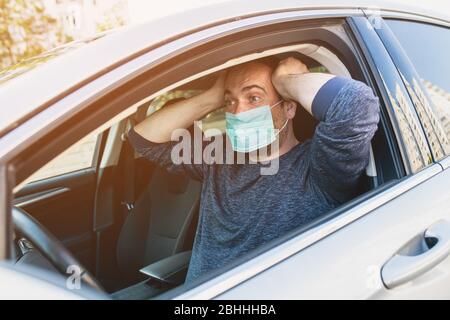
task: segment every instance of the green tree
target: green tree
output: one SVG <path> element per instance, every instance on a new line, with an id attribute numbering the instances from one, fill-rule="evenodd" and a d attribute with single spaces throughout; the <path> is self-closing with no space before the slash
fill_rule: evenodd
<path id="1" fill-rule="evenodd" d="M 71 40 L 63 31 L 56 18 L 49 15 L 45 9 L 44 4 L 42 0 L 0 0 L 0 69 L 4 68 L 48 50 L 58 45 Z"/>
<path id="2" fill-rule="evenodd" d="M 119 1 L 110 8 L 104 12 L 97 22 L 96 27 L 96 32 L 102 32 L 116 28 L 127 24 L 127 17 L 123 15 L 126 10 L 126 1 Z"/>

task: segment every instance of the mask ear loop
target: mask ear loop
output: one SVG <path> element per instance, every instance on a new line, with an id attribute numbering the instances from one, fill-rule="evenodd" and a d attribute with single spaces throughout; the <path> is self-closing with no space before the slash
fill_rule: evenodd
<path id="1" fill-rule="evenodd" d="M 290 119 L 287 119 L 283 126 L 279 129 L 278 130 L 276 134 L 275 133 L 275 138 L 276 140 L 279 136 L 279 135 L 281 132 L 286 126 L 289 120 Z M 279 147 L 278 143 L 276 148 L 280 148 Z M 270 147 L 272 148 L 272 143 Z"/>
<path id="2" fill-rule="evenodd" d="M 269 108 L 272 109 L 278 105 L 284 100 L 282 99 L 279 100 L 279 101 L 275 103 L 272 107 Z"/>
<path id="3" fill-rule="evenodd" d="M 279 134 L 286 126 L 289 120 L 290 119 L 287 119 L 284 124 L 279 130 L 277 134 Z"/>
<path id="4" fill-rule="evenodd" d="M 288 118 L 285 123 L 283 125 L 278 131 L 276 134 L 277 137 L 280 133 L 286 126 L 289 120 Z M 280 103 L 284 101 L 285 100 L 281 99 L 273 105 L 270 109 L 274 108 L 275 107 L 280 104 Z"/>

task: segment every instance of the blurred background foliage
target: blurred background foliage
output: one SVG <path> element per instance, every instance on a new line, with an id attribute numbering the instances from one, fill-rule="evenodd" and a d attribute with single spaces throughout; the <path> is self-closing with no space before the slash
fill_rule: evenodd
<path id="1" fill-rule="evenodd" d="M 58 25 L 57 19 L 46 12 L 43 1 L 39 0 L 28 1 L 24 0 L 0 0 L 0 67 L 2 69 L 19 61 L 39 54 L 58 45 L 72 40 L 72 37 L 64 33 L 63 28 Z"/>
<path id="2" fill-rule="evenodd" d="M 71 41 L 90 37 L 98 33 L 128 24 L 128 9 L 126 0 L 0 0 L 0 69 L 4 75 L 6 69 L 22 68 L 29 64 L 33 65 L 41 60 L 46 60 L 54 55 L 50 54 L 38 58 L 30 59 L 61 45 Z M 15 64 L 22 61 L 20 65 Z"/>

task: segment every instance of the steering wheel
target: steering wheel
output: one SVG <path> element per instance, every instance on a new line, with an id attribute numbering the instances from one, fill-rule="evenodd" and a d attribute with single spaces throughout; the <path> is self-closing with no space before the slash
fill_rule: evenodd
<path id="1" fill-rule="evenodd" d="M 12 212 L 13 223 L 17 232 L 18 232 L 30 241 L 55 267 L 62 275 L 67 275 L 68 266 L 78 266 L 81 270 L 81 282 L 84 283 L 91 288 L 105 295 L 105 291 L 99 283 L 65 247 L 60 241 L 35 219 L 21 208 L 13 207 Z"/>

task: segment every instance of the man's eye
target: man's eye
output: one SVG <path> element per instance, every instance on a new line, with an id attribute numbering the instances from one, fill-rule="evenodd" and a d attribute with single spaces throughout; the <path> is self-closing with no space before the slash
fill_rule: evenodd
<path id="1" fill-rule="evenodd" d="M 251 96 L 250 98 L 250 102 L 255 103 L 262 101 L 260 100 L 262 99 L 258 96 Z"/>

